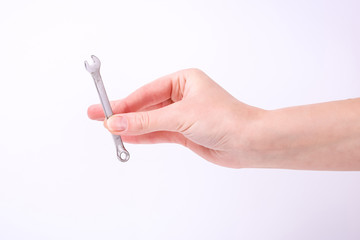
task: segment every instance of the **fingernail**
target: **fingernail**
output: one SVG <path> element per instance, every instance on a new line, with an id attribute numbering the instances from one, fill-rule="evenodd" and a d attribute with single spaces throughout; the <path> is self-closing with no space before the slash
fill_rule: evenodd
<path id="1" fill-rule="evenodd" d="M 112 116 L 114 117 L 110 117 L 107 121 L 107 125 L 109 129 L 109 130 L 114 131 L 123 131 L 127 129 L 128 123 L 127 119 L 125 117 L 119 116 Z"/>

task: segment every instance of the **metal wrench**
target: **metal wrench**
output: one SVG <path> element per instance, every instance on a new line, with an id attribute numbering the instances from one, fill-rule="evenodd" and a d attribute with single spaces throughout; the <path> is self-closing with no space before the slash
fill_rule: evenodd
<path id="1" fill-rule="evenodd" d="M 90 65 L 86 60 L 85 63 L 85 67 L 86 69 L 91 75 L 94 80 L 98 93 L 105 115 L 107 119 L 113 115 L 113 114 L 110 103 L 108 99 L 102 79 L 100 73 L 100 69 L 101 63 L 99 59 L 95 56 L 93 55 L 90 57 L 92 58 L 94 63 Z M 123 144 L 121 137 L 118 135 L 112 135 L 114 140 L 115 145 L 116 147 L 117 157 L 121 162 L 125 162 L 129 160 L 130 156 L 129 152 L 126 150 Z"/>

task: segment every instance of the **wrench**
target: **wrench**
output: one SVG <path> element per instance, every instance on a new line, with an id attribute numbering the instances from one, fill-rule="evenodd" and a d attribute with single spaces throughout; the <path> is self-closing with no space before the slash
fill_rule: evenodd
<path id="1" fill-rule="evenodd" d="M 108 99 L 102 79 L 100 73 L 100 69 L 101 63 L 99 59 L 95 56 L 93 54 L 91 57 L 93 61 L 93 64 L 89 64 L 86 60 L 85 63 L 85 67 L 86 69 L 91 75 L 94 80 L 100 99 L 105 115 L 107 119 L 113 115 L 113 114 L 110 103 Z M 117 157 L 121 162 L 125 162 L 129 160 L 130 156 L 129 152 L 126 150 L 123 144 L 121 137 L 118 135 L 112 135 L 116 148 Z"/>

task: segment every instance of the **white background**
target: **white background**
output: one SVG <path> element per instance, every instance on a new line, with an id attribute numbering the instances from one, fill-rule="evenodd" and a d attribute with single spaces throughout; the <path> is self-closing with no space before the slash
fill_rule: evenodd
<path id="1" fill-rule="evenodd" d="M 110 99 L 123 98 L 142 85 L 163 75 L 188 67 L 199 67 L 237 98 L 248 104 L 267 109 L 356 97 L 360 97 L 360 1 L 207 1 L 203 0 L 159 1 L 0 1 L 0 82 L 0 239 L 236 239 L 360 239 L 360 172 L 329 172 L 251 169 L 227 169 L 209 163 L 183 147 L 169 144 L 153 145 L 125 145 L 131 154 L 130 162 L 124 164 L 117 161 L 111 136 L 99 122 L 90 121 L 86 114 L 88 105 L 99 102 L 92 80 L 82 63 L 94 53 L 102 62 L 102 74 Z"/>

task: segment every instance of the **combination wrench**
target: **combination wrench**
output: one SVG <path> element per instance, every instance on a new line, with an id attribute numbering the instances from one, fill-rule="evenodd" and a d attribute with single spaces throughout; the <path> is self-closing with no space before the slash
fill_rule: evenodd
<path id="1" fill-rule="evenodd" d="M 90 73 L 95 83 L 105 115 L 107 119 L 113 115 L 112 109 L 106 93 L 105 89 L 100 73 L 100 69 L 101 63 L 99 59 L 95 56 L 93 54 L 91 57 L 93 61 L 93 64 L 89 64 L 86 60 L 85 62 L 85 66 L 86 70 Z M 130 156 L 129 152 L 126 150 L 123 144 L 121 137 L 118 135 L 112 135 L 116 148 L 117 157 L 121 162 L 125 162 L 129 160 Z"/>

